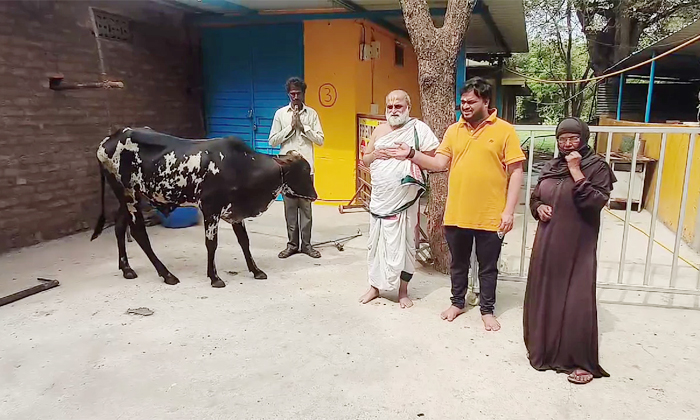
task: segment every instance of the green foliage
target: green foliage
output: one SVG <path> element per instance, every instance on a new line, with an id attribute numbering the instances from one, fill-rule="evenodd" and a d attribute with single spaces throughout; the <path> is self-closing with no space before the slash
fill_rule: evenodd
<path id="1" fill-rule="evenodd" d="M 584 79 L 594 74 L 601 74 L 616 62 L 633 52 L 667 36 L 700 17 L 700 0 L 524 0 L 530 53 L 514 55 L 508 65 L 529 76 L 547 80 L 573 80 Z M 590 115 L 594 104 L 595 86 L 589 83 L 563 85 L 540 83 L 528 80 L 528 85 L 533 93 L 533 98 L 520 98 L 517 119 L 531 121 L 532 103 L 536 104 L 539 116 L 544 123 L 554 124 L 562 117 L 571 115 L 586 118 Z"/>
<path id="2" fill-rule="evenodd" d="M 602 75 L 609 68 L 635 51 L 661 39 L 700 17 L 700 1 L 695 0 L 574 0 L 578 20 L 587 38 L 589 53 L 595 74 Z"/>
<path id="3" fill-rule="evenodd" d="M 592 86 L 581 89 L 575 84 L 572 89 L 561 85 L 528 81 L 527 83 L 533 94 L 531 100 L 536 103 L 539 115 L 545 124 L 555 124 L 562 118 L 567 115 L 567 102 L 582 101 L 581 112 L 574 116 L 587 115 L 591 108 L 594 90 Z M 510 66 L 522 73 L 532 77 L 548 80 L 566 80 L 566 62 L 552 42 L 535 38 L 530 41 L 530 52 L 526 54 L 516 54 L 511 61 Z M 587 55 L 585 43 L 579 41 L 574 43 L 572 50 L 572 72 L 575 78 L 581 77 L 586 71 L 587 65 Z M 524 104 L 518 107 L 518 118 L 524 118 Z"/>
<path id="4" fill-rule="evenodd" d="M 515 55 L 509 64 L 522 73 L 535 78 L 556 81 L 584 79 L 590 76 L 590 66 L 586 41 L 576 18 L 574 0 L 525 0 L 526 14 L 529 32 L 530 53 Z M 536 103 L 540 118 L 547 124 L 554 124 L 566 116 L 582 116 L 590 112 L 595 87 L 587 83 L 571 84 L 554 84 L 529 81 L 528 85 L 534 94 L 530 100 Z M 528 99 L 520 104 L 518 117 L 523 119 Z"/>

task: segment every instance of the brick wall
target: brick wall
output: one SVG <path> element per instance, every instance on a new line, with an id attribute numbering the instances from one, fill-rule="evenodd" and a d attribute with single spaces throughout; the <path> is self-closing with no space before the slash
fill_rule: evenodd
<path id="1" fill-rule="evenodd" d="M 99 177 L 95 154 L 98 143 L 115 128 L 121 126 L 145 126 L 174 135 L 198 137 L 203 135 L 199 81 L 199 56 L 197 43 L 183 24 L 182 12 L 160 3 L 144 1 L 113 1 L 109 2 L 26 0 L 0 2 L 0 252 L 56 238 L 93 227 L 99 210 Z M 94 38 L 93 33 L 90 6 L 131 19 L 132 40 L 128 42 Z M 63 74 L 66 82 L 92 82 L 101 80 L 101 66 L 109 79 L 123 81 L 126 89 L 105 90 L 95 89 L 53 91 L 48 88 L 48 76 L 57 73 Z M 107 193 L 113 210 L 114 199 L 108 189 Z"/>

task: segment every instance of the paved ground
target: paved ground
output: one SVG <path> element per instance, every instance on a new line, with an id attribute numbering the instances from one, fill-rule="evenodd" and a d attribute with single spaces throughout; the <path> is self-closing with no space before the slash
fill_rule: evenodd
<path id="1" fill-rule="evenodd" d="M 528 365 L 521 336 L 523 283 L 500 282 L 497 309 L 504 329 L 496 334 L 483 331 L 476 309 L 449 324 L 437 316 L 449 301 L 449 280 L 443 275 L 421 271 L 414 280 L 415 308 L 402 310 L 391 300 L 378 300 L 364 307 L 356 301 L 365 288 L 365 236 L 349 243 L 343 252 L 324 247 L 321 261 L 298 255 L 283 262 L 275 257 L 284 244 L 282 208 L 275 204 L 264 216 L 248 224 L 257 264 L 269 274 L 269 280 L 257 281 L 247 272 L 231 229 L 222 229 L 218 259 L 219 270 L 229 287 L 213 290 L 205 276 L 205 250 L 201 226 L 181 230 L 149 229 L 157 254 L 183 282 L 175 287 L 162 284 L 136 244 L 130 244 L 132 265 L 141 276 L 135 280 L 122 280 L 116 268 L 116 246 L 111 228 L 92 244 L 87 233 L 1 256 L 2 288 L 16 288 L 39 276 L 59 279 L 62 286 L 0 308 L 0 419 L 416 419 L 700 419 L 700 370 L 697 363 L 699 311 L 610 304 L 600 304 L 601 363 L 613 376 L 582 387 L 569 384 L 563 375 L 536 372 Z M 366 232 L 367 214 L 339 215 L 333 207 L 315 207 L 315 239 L 320 241 L 354 233 L 359 225 Z M 125 314 L 126 310 L 144 306 L 156 312 L 149 318 Z"/>

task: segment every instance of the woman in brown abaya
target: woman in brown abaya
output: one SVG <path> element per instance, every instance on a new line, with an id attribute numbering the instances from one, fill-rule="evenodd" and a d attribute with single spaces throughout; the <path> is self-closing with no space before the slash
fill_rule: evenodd
<path id="1" fill-rule="evenodd" d="M 556 134 L 559 157 L 552 159 L 544 167 L 532 196 L 530 205 L 533 216 L 539 221 L 532 252 L 524 303 L 524 339 L 531 365 L 538 370 L 552 370 L 569 374 L 568 379 L 572 383 L 585 384 L 596 378 L 610 375 L 599 365 L 596 296 L 596 253 L 601 211 L 609 198 L 615 178 L 608 164 L 588 146 L 589 128 L 584 122 L 576 118 L 566 118 L 557 127 Z"/>

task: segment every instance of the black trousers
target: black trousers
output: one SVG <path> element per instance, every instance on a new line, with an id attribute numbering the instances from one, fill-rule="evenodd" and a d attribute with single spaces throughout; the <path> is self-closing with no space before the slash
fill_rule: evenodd
<path id="1" fill-rule="evenodd" d="M 473 241 L 476 241 L 476 254 L 479 267 L 478 275 L 480 286 L 480 306 L 481 314 L 494 314 L 498 271 L 498 261 L 501 251 L 502 239 L 498 237 L 498 232 L 460 228 L 453 226 L 444 226 L 445 236 L 451 255 L 450 275 L 451 279 L 452 305 L 459 308 L 465 308 L 465 297 L 468 289 L 470 262 Z"/>
<path id="2" fill-rule="evenodd" d="M 312 218 L 312 206 L 311 201 L 306 199 L 283 196 L 286 222 L 288 235 L 288 246 L 298 250 L 306 250 L 311 244 Z"/>

